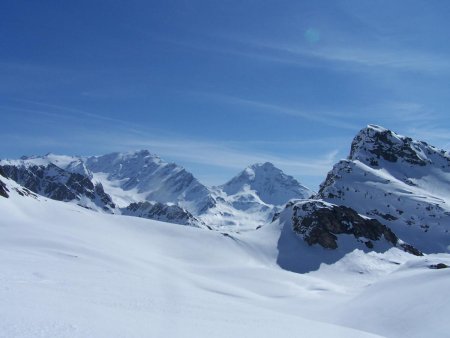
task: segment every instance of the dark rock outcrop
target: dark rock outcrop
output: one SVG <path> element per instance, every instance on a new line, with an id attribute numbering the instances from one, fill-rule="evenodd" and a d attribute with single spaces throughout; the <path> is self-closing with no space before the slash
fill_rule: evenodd
<path id="1" fill-rule="evenodd" d="M 368 218 L 360 215 L 354 210 L 348 207 L 329 204 L 326 204 L 321 201 L 309 200 L 311 201 L 293 204 L 292 226 L 294 231 L 298 234 L 310 245 L 318 244 L 327 249 L 334 249 L 338 248 L 338 235 L 350 235 L 359 241 L 364 243 L 369 249 L 373 248 L 375 242 L 383 239 L 391 245 L 401 248 L 405 251 L 415 255 L 423 255 L 420 251 L 416 249 L 412 246 L 401 241 L 392 230 L 375 219 Z"/>
<path id="2" fill-rule="evenodd" d="M 442 269 L 449 268 L 449 266 L 443 263 L 437 263 L 439 264 L 430 265 L 429 268 L 432 269 Z"/>

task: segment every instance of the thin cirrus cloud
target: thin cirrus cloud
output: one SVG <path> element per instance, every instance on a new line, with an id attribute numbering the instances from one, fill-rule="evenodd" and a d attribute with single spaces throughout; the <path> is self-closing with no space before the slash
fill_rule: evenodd
<path id="1" fill-rule="evenodd" d="M 312 46 L 302 40 L 297 41 L 277 42 L 255 38 L 247 38 L 219 35 L 210 39 L 215 42 L 204 43 L 197 41 L 180 41 L 176 39 L 157 37 L 159 41 L 178 45 L 184 48 L 198 49 L 211 52 L 228 54 L 270 62 L 309 67 L 322 67 L 360 71 L 366 68 L 372 68 L 405 71 L 415 71 L 431 73 L 437 73 L 450 71 L 450 62 L 447 56 L 426 51 L 410 49 L 399 45 L 372 43 L 365 43 L 350 41 L 337 45 L 330 43 L 319 43 Z"/>
<path id="2" fill-rule="evenodd" d="M 319 112 L 315 110 L 307 111 L 287 106 L 269 102 L 244 98 L 230 95 L 211 93 L 187 92 L 193 95 L 204 99 L 211 100 L 220 101 L 221 103 L 255 108 L 262 112 L 280 115 L 287 115 L 297 117 L 329 126 L 337 128 L 352 130 L 360 130 L 360 125 L 346 121 L 347 118 L 353 114 L 346 112 L 327 112 L 321 111 Z"/>
<path id="3" fill-rule="evenodd" d="M 399 47 L 391 47 L 393 48 L 364 46 L 358 47 L 349 45 L 344 47 L 340 46 L 325 45 L 315 48 L 305 48 L 298 44 L 293 44 L 261 43 L 253 41 L 246 41 L 247 45 L 274 51 L 278 53 L 283 53 L 288 57 L 286 61 L 291 63 L 290 59 L 295 56 L 299 57 L 314 58 L 320 61 L 326 61 L 340 63 L 349 66 L 353 65 L 360 66 L 383 68 L 410 71 L 435 72 L 450 71 L 450 64 L 449 59 L 441 55 L 412 50 L 405 50 Z"/>

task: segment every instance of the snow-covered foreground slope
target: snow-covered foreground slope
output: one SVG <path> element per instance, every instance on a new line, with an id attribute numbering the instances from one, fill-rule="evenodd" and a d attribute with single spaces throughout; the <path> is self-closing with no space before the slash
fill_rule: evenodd
<path id="1" fill-rule="evenodd" d="M 332 265 L 322 265 L 319 270 L 308 274 L 298 274 L 283 270 L 276 263 L 280 249 L 289 250 L 291 259 L 303 260 L 302 254 L 308 246 L 302 239 L 294 246 L 296 237 L 291 238 L 292 247 L 280 248 L 280 225 L 276 222 L 253 232 L 225 235 L 218 232 L 131 217 L 98 213 L 73 205 L 24 194 L 21 187 L 9 180 L 0 177 L 7 190 L 8 198 L 0 196 L 0 319 L 0 336 L 9 337 L 311 337 L 372 337 L 379 334 L 391 337 L 422 337 L 427 336 L 444 337 L 450 328 L 446 319 L 450 313 L 450 305 L 443 300 L 450 298 L 450 289 L 443 286 L 450 281 L 450 269 L 429 269 L 429 265 L 443 262 L 450 265 L 449 255 L 415 257 L 393 248 L 385 254 L 367 254 L 357 250 Z M 430 304 L 406 312 L 406 307 L 425 299 L 436 299 L 436 309 Z M 317 254 L 330 253 L 321 247 L 313 247 Z M 385 306 L 397 302 L 397 307 Z"/>

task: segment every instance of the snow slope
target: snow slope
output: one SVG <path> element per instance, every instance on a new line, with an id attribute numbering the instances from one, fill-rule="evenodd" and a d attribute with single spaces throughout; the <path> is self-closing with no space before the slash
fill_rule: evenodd
<path id="1" fill-rule="evenodd" d="M 331 265 L 321 265 L 319 270 L 306 274 L 297 274 L 281 269 L 276 263 L 280 250 L 288 249 L 292 258 L 302 261 L 306 244 L 303 240 L 291 247 L 281 248 L 280 233 L 285 230 L 295 240 L 297 236 L 277 222 L 256 231 L 239 234 L 228 234 L 131 217 L 98 213 L 69 204 L 48 199 L 35 195 L 27 196 L 22 188 L 13 181 L 0 177 L 8 192 L 9 198 L 0 196 L 0 282 L 0 337 L 196 337 L 289 337 L 294 336 L 317 337 L 374 337 L 378 334 L 390 337 L 424 337 L 430 331 L 434 337 L 444 337 L 450 328 L 448 321 L 450 289 L 443 286 L 450 281 L 450 269 L 434 270 L 429 265 L 440 262 L 450 264 L 449 255 L 436 255 L 417 258 L 394 249 L 382 254 L 352 252 Z M 431 304 L 408 311 L 405 306 L 440 297 L 435 309 Z M 317 246 L 314 251 L 319 255 L 332 253 Z M 401 311 L 384 305 L 398 302 Z M 368 296 L 370 308 L 363 300 Z"/>

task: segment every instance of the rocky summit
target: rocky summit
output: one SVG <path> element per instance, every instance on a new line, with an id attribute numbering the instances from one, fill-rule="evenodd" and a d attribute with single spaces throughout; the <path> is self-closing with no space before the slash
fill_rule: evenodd
<path id="1" fill-rule="evenodd" d="M 437 252 L 446 251 L 450 241 L 449 225 L 450 221 L 450 199 L 448 193 L 450 189 L 450 153 L 423 142 L 414 140 L 378 126 L 369 125 L 358 133 L 353 141 L 348 159 L 338 162 L 328 174 L 315 197 L 334 204 L 350 207 L 359 213 L 373 218 L 388 226 L 401 238 L 424 252 Z"/>

